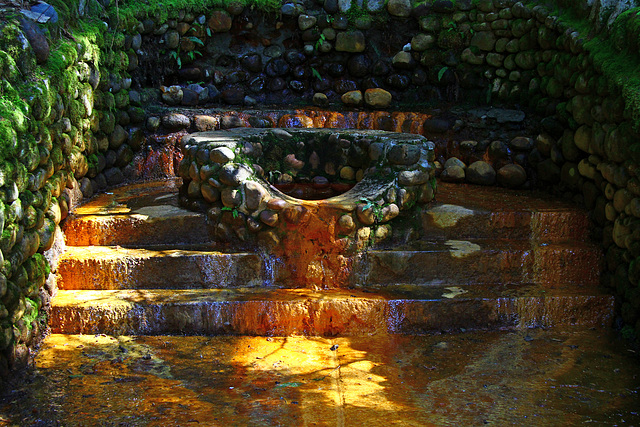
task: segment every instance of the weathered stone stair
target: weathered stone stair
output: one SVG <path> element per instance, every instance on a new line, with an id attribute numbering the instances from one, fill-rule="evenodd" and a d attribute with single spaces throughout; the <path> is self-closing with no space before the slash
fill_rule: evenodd
<path id="1" fill-rule="evenodd" d="M 476 187 L 441 185 L 437 199 L 423 214 L 422 223 L 426 238 L 389 249 L 372 249 L 354 260 L 348 289 L 311 290 L 292 286 L 279 276 L 277 262 L 265 254 L 234 251 L 217 245 L 204 216 L 177 207 L 177 188 L 173 180 L 126 187 L 96 198 L 80 208 L 64 224 L 68 248 L 58 266 L 58 294 L 53 301 L 51 324 L 54 333 L 94 333 L 140 335 L 176 334 L 291 335 L 357 336 L 378 333 L 417 333 L 471 329 L 546 327 L 565 325 L 596 326 L 612 322 L 614 298 L 598 290 L 601 251 L 588 241 L 588 218 L 584 212 L 565 203 L 528 194 Z"/>

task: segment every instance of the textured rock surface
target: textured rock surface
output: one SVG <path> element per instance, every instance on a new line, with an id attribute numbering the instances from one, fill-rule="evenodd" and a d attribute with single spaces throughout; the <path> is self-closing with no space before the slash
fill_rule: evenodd
<path id="1" fill-rule="evenodd" d="M 188 200 L 183 201 L 186 205 L 204 198 L 216 210 L 233 212 L 232 218 L 225 214 L 219 215 L 218 229 L 233 225 L 236 230 L 247 228 L 248 232 L 267 231 L 242 219 L 245 215 L 259 219 L 264 226 L 275 227 L 277 240 L 286 244 L 296 242 L 290 227 L 298 227 L 303 234 L 315 228 L 323 229 L 343 217 L 344 212 L 356 211 L 359 222 L 341 223 L 338 232 L 351 236 L 357 235 L 362 227 L 391 221 L 403 210 L 416 203 L 427 204 L 434 196 L 433 180 L 435 172 L 433 165 L 433 144 L 424 138 L 413 135 L 375 131 L 316 129 L 275 129 L 267 130 L 247 129 L 192 134 L 184 139 L 183 152 L 185 156 L 179 168 Z M 346 244 L 336 242 L 334 252 L 340 253 L 360 244 L 356 239 Z M 327 199 L 320 205 L 299 199 Z M 234 154 L 241 146 L 244 158 Z M 345 194 L 341 194 L 357 183 L 357 187 Z M 379 240 L 389 233 L 380 231 Z M 324 234 L 336 233 L 330 227 Z M 345 182 L 335 182 L 337 176 Z"/>

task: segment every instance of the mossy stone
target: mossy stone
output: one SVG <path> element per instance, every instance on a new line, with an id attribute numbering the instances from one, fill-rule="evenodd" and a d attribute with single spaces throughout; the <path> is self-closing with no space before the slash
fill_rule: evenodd
<path id="1" fill-rule="evenodd" d="M 101 115 L 100 122 L 100 130 L 106 134 L 111 134 L 114 130 L 116 124 L 116 120 L 115 116 L 112 112 L 108 111 L 103 111 Z"/>
<path id="2" fill-rule="evenodd" d="M 126 90 L 120 90 L 115 96 L 115 106 L 120 109 L 122 109 L 126 108 L 129 104 L 129 98 L 128 91 Z"/>

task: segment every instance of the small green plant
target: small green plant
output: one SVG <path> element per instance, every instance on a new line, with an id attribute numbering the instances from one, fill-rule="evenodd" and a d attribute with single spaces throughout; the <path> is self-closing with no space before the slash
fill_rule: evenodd
<path id="1" fill-rule="evenodd" d="M 326 39 L 325 35 L 324 34 L 320 34 L 320 36 L 316 42 L 314 48 L 316 49 L 314 50 L 319 50 L 319 49 Z"/>
<path id="2" fill-rule="evenodd" d="M 194 58 L 197 56 L 202 56 L 202 53 L 194 50 L 195 51 L 190 51 L 187 53 L 187 57 L 192 61 L 196 59 Z"/>
<path id="3" fill-rule="evenodd" d="M 222 206 L 221 211 L 229 211 L 232 213 L 232 217 L 235 219 L 238 217 L 239 213 L 237 209 L 238 208 L 223 207 Z"/>
<path id="4" fill-rule="evenodd" d="M 375 202 L 369 199 L 365 198 L 361 198 L 359 202 L 364 203 L 363 211 L 364 210 L 372 209 L 372 212 L 376 222 L 380 222 L 382 220 L 383 216 L 382 209 L 384 207 Z"/>
<path id="5" fill-rule="evenodd" d="M 444 75 L 449 68 L 446 66 L 442 68 L 441 68 L 438 73 L 438 81 L 441 81 Z"/>
<path id="6" fill-rule="evenodd" d="M 182 64 L 180 56 L 179 51 L 173 50 L 169 52 L 169 56 L 175 59 L 177 64 L 179 68 L 182 68 Z"/>
<path id="7" fill-rule="evenodd" d="M 186 38 L 198 45 L 204 46 L 204 42 L 199 38 L 195 36 L 190 36 Z"/>
<path id="8" fill-rule="evenodd" d="M 322 76 L 321 75 L 317 70 L 316 68 L 312 67 L 311 66 L 312 75 L 319 80 L 322 80 Z"/>

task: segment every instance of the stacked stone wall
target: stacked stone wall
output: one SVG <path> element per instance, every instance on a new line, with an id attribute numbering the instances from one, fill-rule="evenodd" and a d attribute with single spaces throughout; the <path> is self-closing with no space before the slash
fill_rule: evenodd
<path id="1" fill-rule="evenodd" d="M 0 93 L 0 278 L 0 379 L 10 371 L 26 364 L 47 326 L 50 299 L 56 292 L 54 274 L 58 257 L 64 247 L 64 240 L 59 224 L 82 199 L 123 181 L 134 154 L 140 147 L 143 137 L 139 124 L 144 124 L 145 112 L 130 105 L 128 91 L 132 79 L 126 75 L 128 64 L 123 50 L 125 35 L 99 27 L 89 31 L 77 31 L 71 36 L 49 42 L 33 24 L 23 19 L 7 21 L 0 25 L 0 75 L 2 82 Z"/>
<path id="2" fill-rule="evenodd" d="M 619 295 L 621 318 L 628 328 L 640 333 L 640 154 L 638 89 L 602 59 L 602 51 L 638 65 L 638 18 L 635 11 L 620 14 L 612 24 L 596 34 L 586 26 L 570 26 L 569 19 L 539 5 L 505 0 L 412 2 L 405 0 L 355 2 L 327 0 L 323 2 L 284 3 L 279 11 L 263 12 L 235 3 L 211 10 L 195 5 L 156 14 L 122 5 L 100 23 L 85 17 L 92 29 L 73 30 L 71 36 L 45 38 L 27 22 L 12 18 L 1 24 L 0 45 L 0 202 L 0 373 L 24 364 L 46 325 L 47 306 L 56 286 L 50 273 L 63 244 L 59 224 L 82 198 L 138 175 L 132 160 L 153 139 L 146 136 L 180 129 L 195 130 L 195 120 L 176 124 L 158 119 L 158 106 L 244 108 L 270 103 L 328 106 L 332 108 L 400 109 L 456 103 L 513 106 L 540 117 L 540 131 L 526 138 L 467 143 L 454 137 L 464 123 L 453 120 L 424 122 L 417 129 L 433 140 L 450 138 L 437 148 L 441 166 L 456 153 L 467 153 L 454 166 L 464 169 L 469 159 L 490 159 L 489 153 L 505 153 L 501 164 L 517 164 L 527 171 L 528 182 L 583 203 L 591 211 L 596 234 L 607 254 L 603 283 Z"/>

